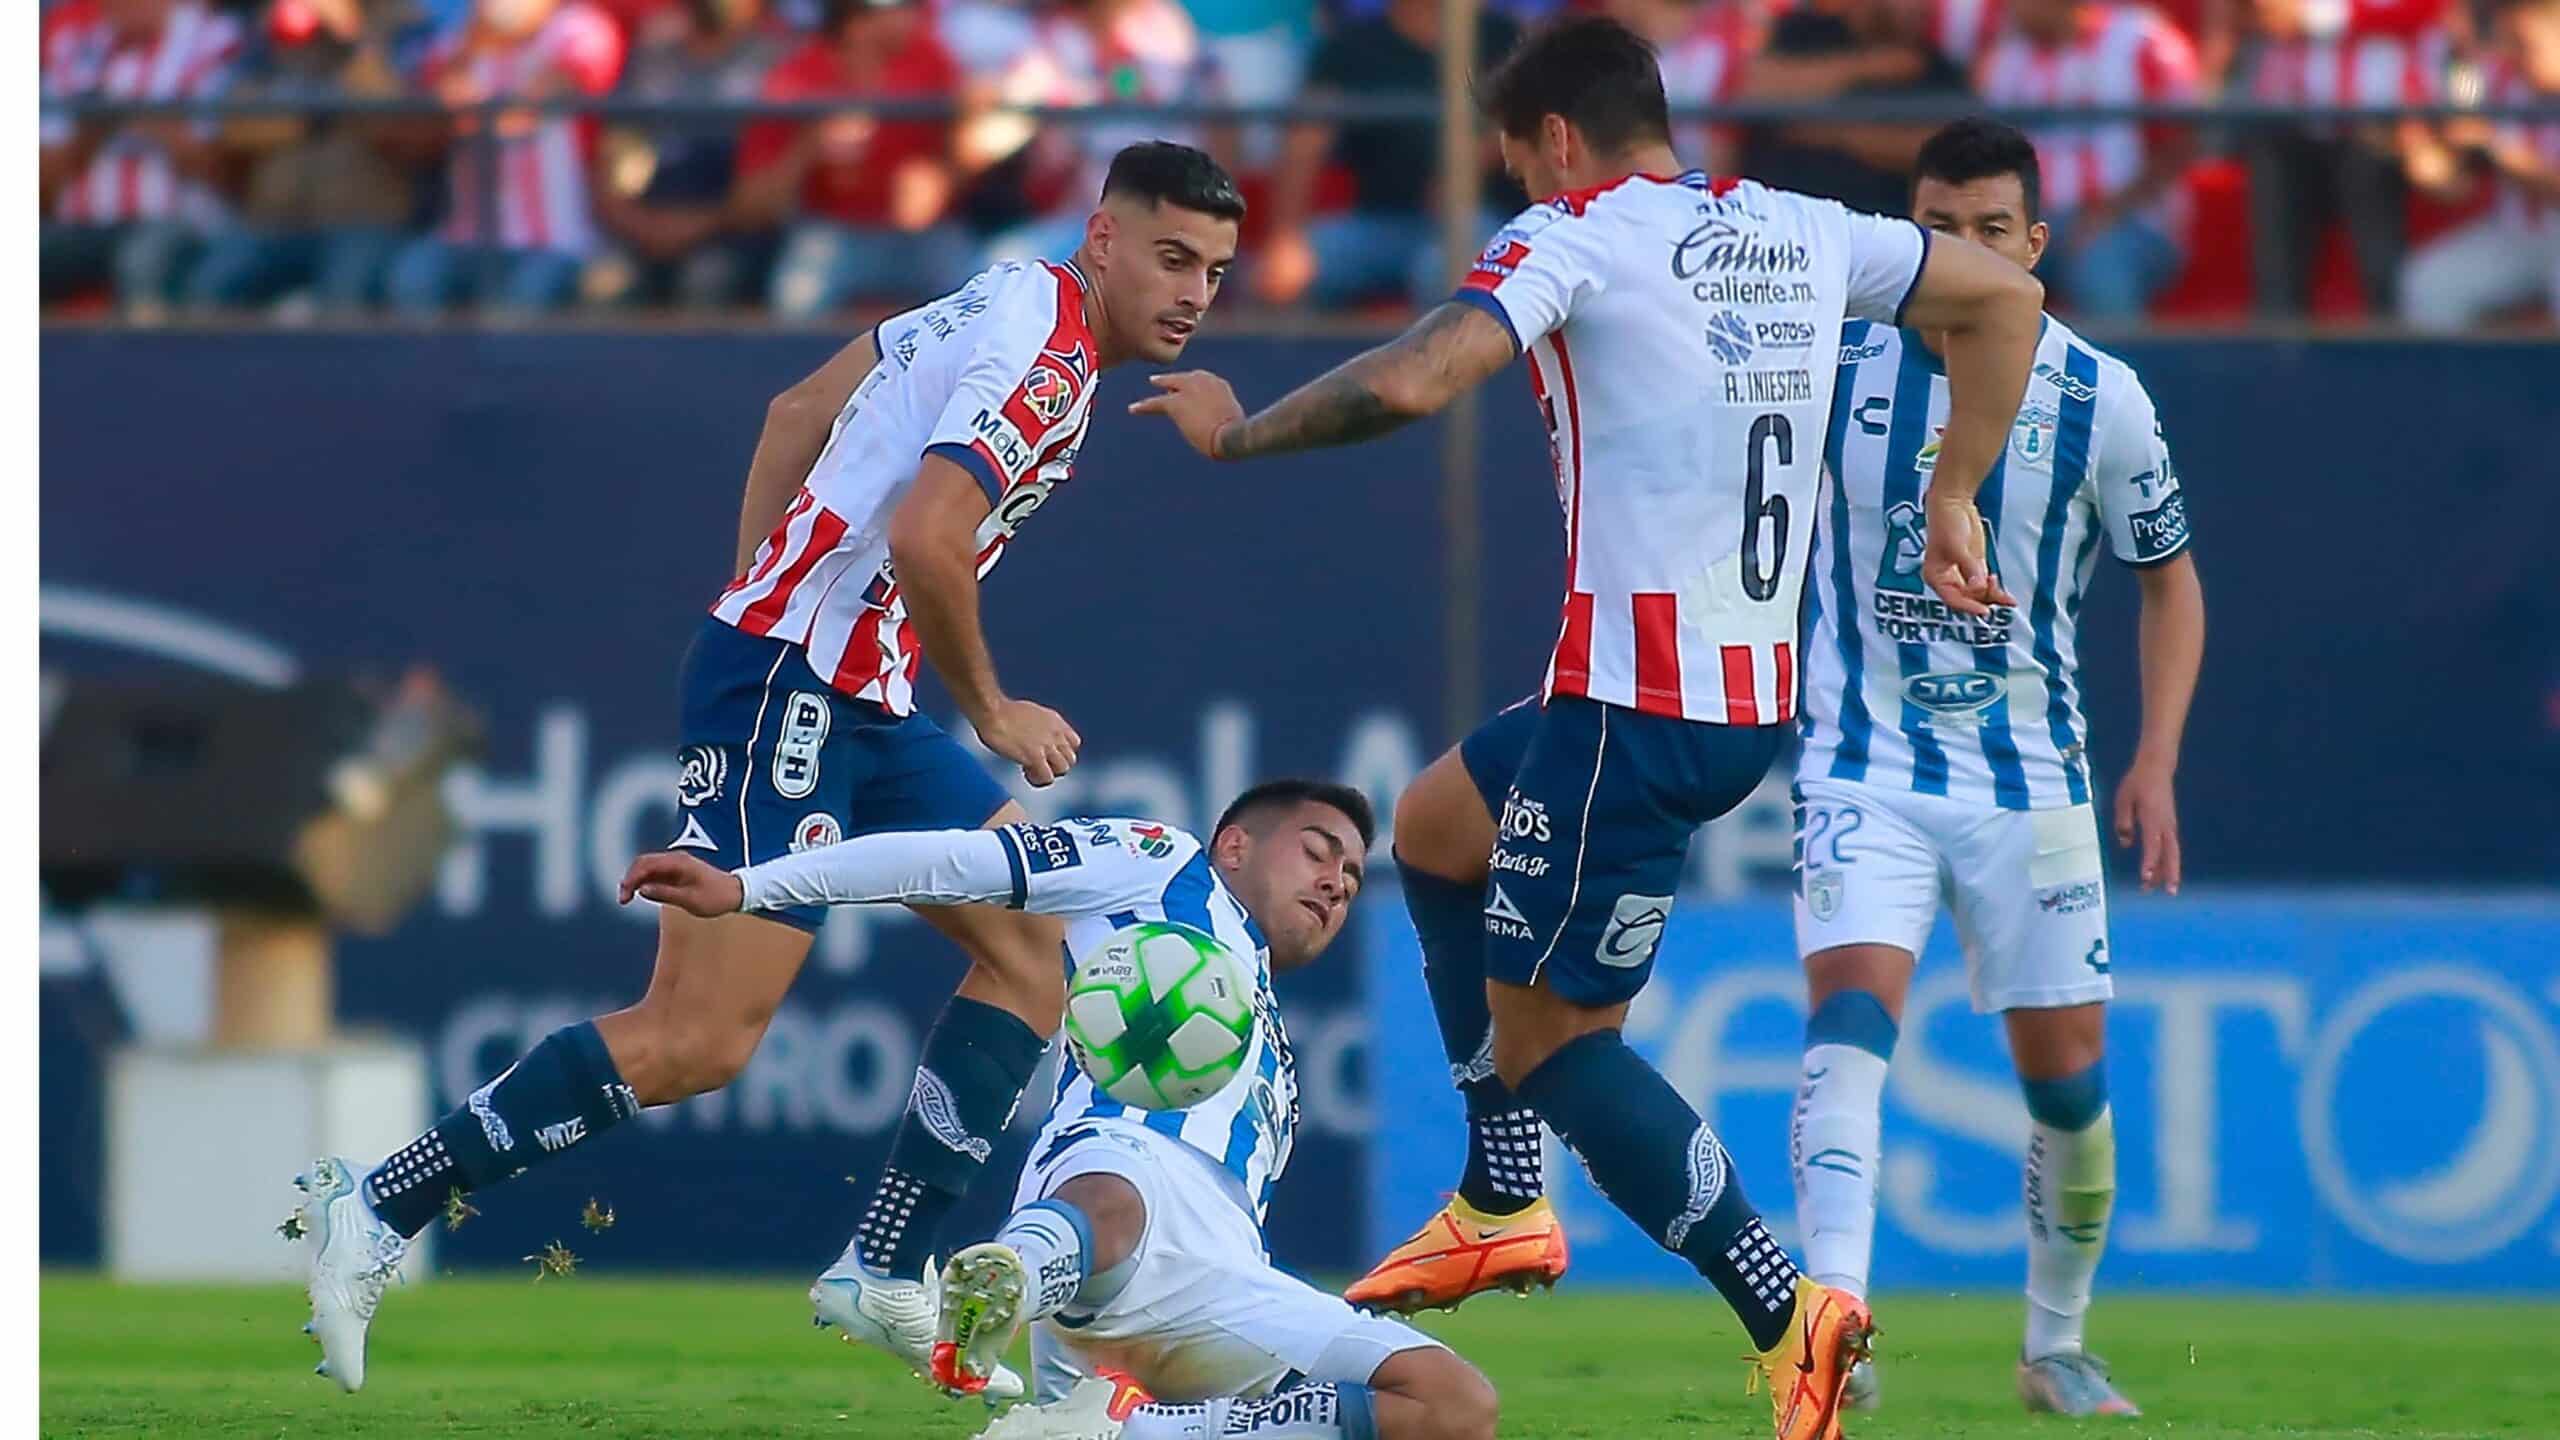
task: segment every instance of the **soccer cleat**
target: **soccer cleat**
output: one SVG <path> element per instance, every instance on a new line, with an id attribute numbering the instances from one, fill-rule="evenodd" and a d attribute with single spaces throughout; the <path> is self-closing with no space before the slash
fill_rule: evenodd
<path id="1" fill-rule="evenodd" d="M 1853 1368 L 1871 1356 L 1875 1325 L 1862 1301 L 1801 1276 L 1796 1283 L 1795 1309 L 1786 1334 L 1776 1346 L 1754 1357 L 1753 1381 L 1765 1380 L 1769 1387 L 1775 1440 L 1838 1440 L 1843 1397 Z"/>
<path id="2" fill-rule="evenodd" d="M 1019 1254 L 1011 1246 L 990 1242 L 962 1249 L 940 1272 L 935 1339 L 929 1358 L 931 1379 L 946 1389 L 961 1394 L 979 1394 L 1020 1331 L 1029 1278 Z"/>
<path id="3" fill-rule="evenodd" d="M 976 1440 L 1120 1440 L 1127 1417 L 1149 1398 L 1146 1392 L 1124 1377 L 1102 1376 L 1079 1381 L 1064 1398 L 1046 1405 L 1018 1405 L 1004 1412 L 980 1432 Z"/>
<path id="4" fill-rule="evenodd" d="M 1872 1412 L 1881 1409 L 1881 1385 L 1880 1374 L 1872 1357 L 1860 1359 L 1851 1369 L 1843 1393 L 1843 1407 L 1849 1411 Z"/>
<path id="5" fill-rule="evenodd" d="M 1551 1288 L 1567 1271 L 1568 1249 L 1564 1230 L 1549 1200 L 1542 1197 L 1514 1214 L 1491 1217 L 1453 1195 L 1444 1209 L 1345 1292 L 1350 1303 L 1363 1309 L 1400 1313 L 1455 1306 L 1474 1295 L 1500 1287 L 1524 1295 L 1534 1288 Z"/>
<path id="6" fill-rule="evenodd" d="M 2019 1393 L 2027 1411 L 2080 1417 L 2093 1416 L 2139 1417 L 2141 1410 L 2113 1386 L 2106 1362 L 2087 1353 L 2057 1353 L 2021 1362 L 2018 1369 Z"/>
<path id="7" fill-rule="evenodd" d="M 916 1280 L 895 1279 L 870 1272 L 857 1263 L 840 1263 L 816 1280 L 808 1293 L 818 1328 L 839 1328 L 847 1342 L 866 1345 L 893 1355 L 930 1381 L 937 1333 L 938 1288 Z M 1020 1378 L 1007 1366 L 996 1364 L 977 1393 L 991 1401 L 1019 1398 L 1025 1391 Z"/>
<path id="8" fill-rule="evenodd" d="M 324 1357 L 315 1371 L 350 1393 L 360 1390 L 365 1380 L 367 1331 L 383 1293 L 407 1251 L 409 1240 L 379 1218 L 365 1199 L 355 1174 L 342 1158 L 318 1158 L 294 1182 L 307 1196 L 297 1213 L 313 1251 L 307 1287 L 312 1317 L 303 1329 L 321 1346 Z"/>

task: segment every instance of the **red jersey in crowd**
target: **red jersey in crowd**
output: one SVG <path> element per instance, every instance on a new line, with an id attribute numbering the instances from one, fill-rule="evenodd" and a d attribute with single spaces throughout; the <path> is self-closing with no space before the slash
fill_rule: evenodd
<path id="1" fill-rule="evenodd" d="M 42 91 L 46 98 L 81 96 L 123 100 L 200 98 L 218 93 L 227 81 L 244 37 L 237 19 L 190 0 L 171 6 L 156 32 L 118 31 L 95 0 L 74 0 L 43 17 Z M 225 207 L 210 186 L 182 177 L 164 149 L 135 126 L 120 126 L 100 145 L 81 174 L 61 188 L 51 218 L 72 224 L 107 225 L 149 220 L 178 220 L 205 226 L 221 219 Z M 40 124 L 45 145 L 69 142 L 77 128 L 68 118 L 47 114 Z"/>
<path id="2" fill-rule="evenodd" d="M 597 243 L 588 200 L 594 125 L 567 115 L 544 115 L 523 127 L 502 118 L 496 158 L 494 235 L 482 211 L 492 188 L 482 172 L 488 149 L 475 132 L 458 135 L 449 168 L 450 207 L 442 238 L 459 245 L 493 240 L 504 248 L 588 254 Z M 612 88 L 625 54 L 621 31 L 605 13 L 582 0 L 566 0 L 539 27 L 520 39 L 502 40 L 468 27 L 440 43 L 423 62 L 421 80 L 431 93 L 492 98 L 603 94 Z"/>
<path id="3" fill-rule="evenodd" d="M 807 214 L 856 226 L 879 227 L 889 223 L 892 176 L 914 159 L 941 159 L 949 152 L 949 124 L 931 120 L 856 121 L 849 118 L 814 122 L 816 152 L 802 185 L 801 206 Z M 854 99 L 928 99 L 952 95 L 963 83 L 961 71 L 929 24 L 916 24 L 902 44 L 868 75 L 855 75 L 840 48 L 825 35 L 811 39 L 777 65 L 762 89 L 769 100 Z M 801 122 L 769 121 L 750 126 L 741 142 L 740 168 L 747 173 L 777 163 L 805 127 Z"/>
<path id="4" fill-rule="evenodd" d="M 2092 3 L 2082 8 L 2077 34 L 2060 46 L 2038 43 L 2012 24 L 1991 46 L 1978 68 L 1977 91 L 1990 104 L 2027 107 L 2100 105 L 2192 101 L 2199 94 L 2200 68 L 2193 42 L 2160 12 L 2139 4 Z M 2175 126 L 2108 122 L 2028 127 L 2039 153 L 2047 208 L 2064 215 L 2119 194 L 2142 171 L 2151 146 L 2168 141 Z M 2179 221 L 2174 190 L 2150 218 L 2174 234 Z"/>

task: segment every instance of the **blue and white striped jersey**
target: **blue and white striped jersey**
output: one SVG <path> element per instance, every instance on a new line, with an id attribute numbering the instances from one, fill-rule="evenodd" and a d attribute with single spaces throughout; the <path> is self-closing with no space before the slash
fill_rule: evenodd
<path id="1" fill-rule="evenodd" d="M 1132 818 L 1067 818 L 1052 824 L 1017 823 L 990 830 L 884 832 L 825 845 L 740 869 L 743 909 L 754 913 L 812 905 L 879 903 L 937 904 L 995 903 L 1064 918 L 1067 969 L 1127 925 L 1167 919 L 1209 932 L 1254 965 L 1258 1027 L 1242 1073 L 1221 1092 L 1184 1111 L 1137 1111 L 1098 1092 L 1080 1068 L 1062 1059 L 1050 1116 L 1031 1153 L 1037 1165 L 1077 1126 L 1106 1121 L 1139 1125 L 1192 1146 L 1232 1179 L 1231 1194 L 1259 1222 L 1291 1152 L 1299 1105 L 1293 1055 L 1273 997 L 1268 942 L 1241 902 L 1228 890 L 1197 838 L 1173 826 Z"/>
<path id="2" fill-rule="evenodd" d="M 2102 535 L 2117 558 L 2134 566 L 2163 562 L 2184 551 L 2190 538 L 2183 500 L 2151 400 L 2131 369 L 2048 318 L 2009 446 L 1980 489 L 1979 507 L 1992 529 L 1994 570 L 2022 604 L 1978 620 L 1957 614 L 1936 597 L 1918 573 L 1925 545 L 1923 497 L 1948 411 L 1943 364 L 1913 333 L 1857 320 L 1845 326 L 1825 452 L 1825 475 L 1808 606 L 1802 753 L 1796 774 L 1896 787 L 2020 810 L 2070 806 L 2090 799 L 2075 647 L 2076 623 Z"/>
<path id="3" fill-rule="evenodd" d="M 1210 932 L 1237 954 L 1251 957 L 1257 980 L 1253 1002 L 1260 1021 L 1242 1073 L 1225 1089 L 1184 1111 L 1136 1111 L 1100 1092 L 1080 1068 L 1062 1059 L 1051 1114 L 1030 1154 L 1038 1164 L 1078 1125 L 1106 1119 L 1134 1124 L 1178 1139 L 1218 1165 L 1234 1182 L 1233 1195 L 1260 1224 L 1291 1152 L 1299 1105 L 1294 1059 L 1272 992 L 1268 941 L 1238 899 L 1228 890 L 1197 838 L 1173 826 L 1125 818 L 1070 818 L 1051 825 L 1016 824 L 993 832 L 1021 854 L 1028 908 L 1067 917 L 1065 947 L 1068 970 L 1123 926 L 1166 919 Z"/>

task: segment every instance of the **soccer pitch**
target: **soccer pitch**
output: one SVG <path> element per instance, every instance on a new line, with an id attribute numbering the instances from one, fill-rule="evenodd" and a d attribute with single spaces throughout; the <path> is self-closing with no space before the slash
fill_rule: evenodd
<path id="1" fill-rule="evenodd" d="M 969 1437 L 986 1417 L 981 1407 L 942 1402 L 883 1358 L 815 1335 L 794 1281 L 660 1281 L 583 1274 L 546 1279 L 450 1278 L 387 1296 L 374 1336 L 369 1388 L 350 1398 L 309 1372 L 318 1352 L 298 1332 L 305 1304 L 293 1288 L 127 1288 L 86 1276 L 48 1275 L 41 1286 L 42 1434 L 63 1437 L 372 1436 Z M 1851 1423 L 1857 1437 L 2114 1435 L 2179 1440 L 2219 1437 L 2448 1437 L 2560 1435 L 2559 1304 L 2284 1300 L 2210 1296 L 2102 1297 L 2092 1334 L 2147 1418 L 2128 1422 L 2034 1420 L 2019 1413 L 2011 1388 L 2016 1306 L 2009 1297 L 1882 1297 L 1886 1410 Z M 1573 1291 L 1527 1301 L 1490 1297 L 1424 1324 L 1480 1364 L 1503 1392 L 1502 1434 L 1524 1439 L 1765 1436 L 1766 1402 L 1744 1393 L 1743 1342 L 1713 1295 Z"/>

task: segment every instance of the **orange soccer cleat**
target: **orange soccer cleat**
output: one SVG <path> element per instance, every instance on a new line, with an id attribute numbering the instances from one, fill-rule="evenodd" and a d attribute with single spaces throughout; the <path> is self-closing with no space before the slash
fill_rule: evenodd
<path id="1" fill-rule="evenodd" d="M 1364 1309 L 1403 1314 L 1434 1308 L 1452 1308 L 1471 1296 L 1500 1287 L 1525 1296 L 1532 1288 L 1551 1288 L 1565 1273 L 1569 1255 L 1563 1228 L 1550 1202 L 1542 1197 L 1516 1213 L 1500 1216 L 1486 1215 L 1454 1195 L 1445 1208 L 1345 1292 L 1348 1301 Z"/>
<path id="2" fill-rule="evenodd" d="M 1753 1379 L 1769 1385 L 1776 1440 L 1839 1440 L 1844 1390 L 1853 1367 L 1871 1354 L 1875 1327 L 1866 1306 L 1854 1297 L 1799 1276 L 1796 1287 L 1795 1311 L 1785 1337 L 1769 1350 L 1754 1357 Z"/>

